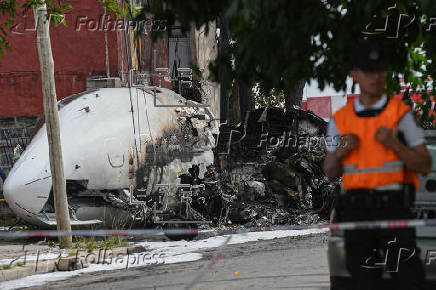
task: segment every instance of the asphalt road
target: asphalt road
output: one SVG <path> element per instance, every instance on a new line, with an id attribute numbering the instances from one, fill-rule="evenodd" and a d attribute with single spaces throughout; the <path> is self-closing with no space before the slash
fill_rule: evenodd
<path id="1" fill-rule="evenodd" d="M 265 241 L 251 242 L 243 244 L 229 245 L 222 250 L 222 256 L 212 269 L 208 271 L 192 289 L 323 289 L 329 289 L 329 278 L 326 251 L 327 247 L 327 233 L 300 238 L 284 238 Z M 25 289 L 87 289 L 91 290 L 108 289 L 184 289 L 204 267 L 215 254 L 215 248 L 205 251 L 200 251 L 203 255 L 203 259 L 197 261 L 173 264 L 167 264 L 122 270 L 88 273 L 63 281 L 54 282 L 41 286 Z"/>

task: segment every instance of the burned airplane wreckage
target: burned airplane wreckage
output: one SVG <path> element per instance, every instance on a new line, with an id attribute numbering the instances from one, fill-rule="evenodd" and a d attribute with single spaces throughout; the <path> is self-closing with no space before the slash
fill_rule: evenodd
<path id="1" fill-rule="evenodd" d="M 260 108 L 246 113 L 243 123 L 236 126 L 221 126 L 217 146 L 214 150 L 219 160 L 222 175 L 227 177 L 227 191 L 232 192 L 237 201 L 232 204 L 230 208 L 229 219 L 233 222 L 240 222 L 255 226 L 265 226 L 275 224 L 297 224 L 315 222 L 320 216 L 328 217 L 335 197 L 340 190 L 340 182 L 330 183 L 322 171 L 322 164 L 326 151 L 326 122 L 311 111 L 305 111 L 295 107 L 286 114 L 282 108 Z"/>
<path id="2" fill-rule="evenodd" d="M 115 88 L 89 91 L 69 97 L 59 102 L 63 151 L 68 200 L 72 226 L 109 226 L 118 228 L 135 225 L 161 225 L 167 227 L 195 227 L 199 224 L 228 225 L 232 224 L 261 225 L 301 223 L 301 213 L 314 213 L 327 214 L 339 185 L 328 182 L 321 169 L 321 163 L 325 153 L 325 121 L 310 112 L 295 108 L 287 113 L 277 108 L 262 108 L 247 112 L 243 123 L 235 126 L 219 125 L 206 106 L 185 99 L 172 91 L 161 88 Z M 46 128 L 44 123 L 11 171 L 4 185 L 4 195 L 11 209 L 26 222 L 45 227 L 56 225 L 53 203 Z"/>
<path id="3" fill-rule="evenodd" d="M 180 175 L 196 164 L 199 168 L 199 175 L 203 177 L 207 165 L 212 164 L 214 159 L 212 150 L 218 130 L 212 121 L 213 117 L 207 109 L 187 100 L 170 90 L 164 89 L 130 88 L 109 88 L 90 91 L 68 97 L 59 102 L 59 116 L 67 192 L 72 226 L 82 226 L 102 224 L 106 226 L 120 226 L 124 223 L 135 221 L 147 222 L 153 218 L 155 223 L 179 202 L 169 193 L 175 191 Z M 28 146 L 12 169 L 4 185 L 4 195 L 11 209 L 20 217 L 29 223 L 44 226 L 52 226 L 56 224 L 54 211 L 48 150 L 47 134 L 44 121 Z"/>

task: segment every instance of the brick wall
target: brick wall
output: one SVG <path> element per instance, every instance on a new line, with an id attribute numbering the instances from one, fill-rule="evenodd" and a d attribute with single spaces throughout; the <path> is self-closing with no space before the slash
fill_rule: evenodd
<path id="1" fill-rule="evenodd" d="M 103 9 L 100 1 L 84 1 L 74 0 L 70 2 L 73 7 L 66 15 L 66 26 L 62 25 L 55 26 L 51 25 L 50 32 L 53 55 L 55 66 L 55 79 L 58 99 L 64 98 L 72 94 L 84 91 L 86 87 L 86 77 L 105 74 L 105 49 L 104 32 L 98 26 L 103 14 Z M 0 117 L 31 115 L 37 115 L 43 113 L 43 104 L 39 62 L 37 53 L 36 38 L 36 32 L 32 29 L 34 25 L 33 14 L 31 10 L 27 14 L 17 17 L 16 25 L 7 32 L 11 50 L 6 50 L 0 62 Z M 119 75 L 118 46 L 118 31 L 109 29 L 108 36 L 109 59 L 111 75 L 115 77 Z"/>

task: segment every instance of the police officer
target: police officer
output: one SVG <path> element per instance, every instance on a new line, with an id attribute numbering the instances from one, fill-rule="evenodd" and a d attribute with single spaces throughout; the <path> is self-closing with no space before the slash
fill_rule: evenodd
<path id="1" fill-rule="evenodd" d="M 366 42 L 356 45 L 351 54 L 351 69 L 349 74 L 355 83 L 359 84 L 361 92 L 360 96 L 337 111 L 328 126 L 328 136 L 340 136 L 341 142 L 331 142 L 328 146 L 328 150 L 324 165 L 324 171 L 331 181 L 341 176 L 344 192 L 338 199 L 336 209 L 337 221 L 352 221 L 406 219 L 412 218 L 412 208 L 415 197 L 415 190 L 418 185 L 417 173 L 428 174 L 431 167 L 431 159 L 424 143 L 423 130 L 417 125 L 411 108 L 401 100 L 389 98 L 384 94 L 387 64 L 384 49 L 375 43 Z M 346 289 L 384 289 L 381 277 L 383 270 L 390 272 L 395 289 L 424 289 L 425 282 L 423 265 L 419 258 L 414 227 L 400 229 L 382 229 L 345 231 L 346 266 L 352 277 Z"/>

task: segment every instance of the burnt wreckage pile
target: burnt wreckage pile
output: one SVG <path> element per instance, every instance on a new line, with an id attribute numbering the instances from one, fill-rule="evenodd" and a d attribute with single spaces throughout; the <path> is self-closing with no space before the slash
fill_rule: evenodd
<path id="1" fill-rule="evenodd" d="M 188 173 L 181 176 L 181 183 L 192 185 L 202 192 L 196 196 L 202 196 L 201 201 L 197 198 L 192 201 L 191 206 L 195 211 L 217 224 L 243 224 L 247 226 L 263 226 L 283 224 L 297 224 L 317 222 L 320 217 L 327 218 L 336 194 L 340 189 L 340 182 L 330 183 L 322 172 L 322 164 L 326 150 L 325 136 L 326 130 L 326 122 L 311 112 L 295 108 L 286 114 L 281 108 L 260 108 L 246 113 L 243 123 L 235 126 L 221 125 L 215 152 L 215 165 L 208 167 L 203 179 L 198 178 L 198 169 L 195 165 Z"/>
<path id="2" fill-rule="evenodd" d="M 68 131 L 65 150 L 66 186 L 71 220 L 76 227 L 116 227 L 156 225 L 175 227 L 193 227 L 197 224 L 207 224 L 211 221 L 216 225 L 242 224 L 256 226 L 291 223 L 316 222 L 320 214 L 327 215 L 333 198 L 339 185 L 328 182 L 321 170 L 321 164 L 325 154 L 325 141 L 326 122 L 312 113 L 295 108 L 286 113 L 280 108 L 261 108 L 246 113 L 240 125 L 218 125 L 208 107 L 186 99 L 169 89 L 136 88 L 136 95 L 127 88 L 105 89 L 77 94 L 60 101 L 60 117 L 64 125 L 62 131 L 80 127 L 86 129 Z M 32 142 L 9 175 L 5 185 L 5 196 L 12 210 L 25 221 L 43 227 L 53 227 L 56 223 L 53 193 L 49 176 L 49 156 L 41 153 L 46 150 L 46 132 L 41 126 Z M 22 180 L 23 173 L 30 180 Z M 88 113 L 94 114 L 90 120 Z M 98 139 L 105 142 L 92 142 Z"/>
<path id="3" fill-rule="evenodd" d="M 141 164 L 147 164 L 135 173 L 133 155 L 128 159 L 130 164 L 129 177 L 137 180 L 137 189 L 88 190 L 86 181 L 68 180 L 67 185 L 70 206 L 76 212 L 104 204 L 116 209 L 113 218 L 110 214 L 108 221 L 112 223 L 114 218 L 121 227 L 132 221 L 139 226 L 146 224 L 160 224 L 168 228 L 191 227 L 212 221 L 213 225 L 224 225 L 265 226 L 285 224 L 310 224 L 328 216 L 334 198 L 341 184 L 329 182 L 322 172 L 322 163 L 326 150 L 325 136 L 326 132 L 326 122 L 311 112 L 295 108 L 286 113 L 281 108 L 261 108 L 247 112 L 242 123 L 235 125 L 220 125 L 219 132 L 210 113 L 203 107 L 175 107 L 178 127 L 165 130 L 161 137 L 155 139 L 154 146 L 148 145 L 143 148 L 146 154 Z M 53 208 L 47 208 L 54 203 L 51 199 L 44 208 L 45 212 L 54 212 Z M 182 161 L 189 165 L 183 166 Z"/>

